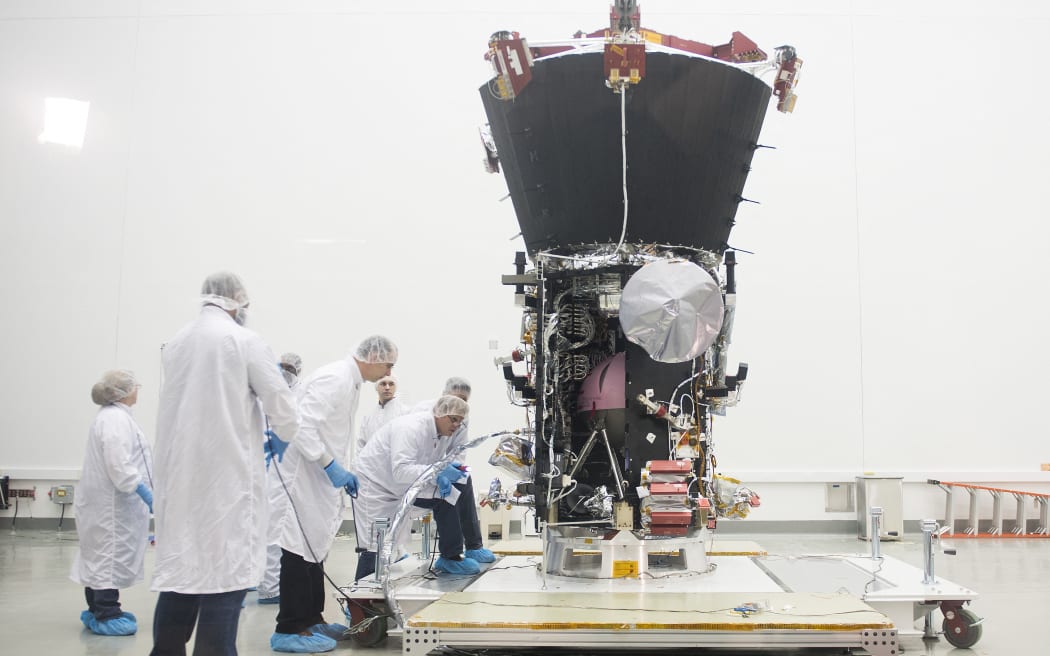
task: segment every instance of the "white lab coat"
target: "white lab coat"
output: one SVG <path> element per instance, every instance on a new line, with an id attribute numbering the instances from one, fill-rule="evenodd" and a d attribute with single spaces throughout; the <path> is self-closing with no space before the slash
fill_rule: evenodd
<path id="1" fill-rule="evenodd" d="M 356 446 L 358 454 L 377 431 L 392 420 L 409 412 L 413 409 L 399 398 L 395 397 L 384 405 L 376 404 L 372 413 L 363 418 Z"/>
<path id="2" fill-rule="evenodd" d="M 406 492 L 425 469 L 446 455 L 450 446 L 450 438 L 439 436 L 433 415 L 429 413 L 417 412 L 398 417 L 379 430 L 368 443 L 358 457 L 356 473 L 360 480 L 360 492 L 355 504 L 355 519 L 360 546 L 373 551 L 372 541 L 373 525 L 376 519 L 384 517 L 392 519 Z M 438 497 L 437 486 L 432 484 L 420 491 L 419 498 Z"/>
<path id="3" fill-rule="evenodd" d="M 162 354 L 163 379 L 158 410 L 154 504 L 157 552 L 151 590 L 192 594 L 211 594 L 246 589 L 257 585 L 264 571 L 268 513 L 263 446 L 263 411 L 269 416 L 272 428 L 282 439 L 295 443 L 299 422 L 295 399 L 278 368 L 276 356 L 257 334 L 239 325 L 222 309 L 205 305 L 199 316 L 164 346 Z"/>
<path id="4" fill-rule="evenodd" d="M 139 484 L 144 482 L 149 487 L 153 468 L 151 451 L 128 406 L 117 402 L 100 408 L 89 431 L 87 447 L 80 480 L 74 501 L 79 547 L 70 574 L 71 579 L 82 586 L 94 589 L 117 589 L 129 587 L 143 579 L 144 569 L 143 565 L 149 530 L 149 509 L 135 491 Z"/>
<path id="5" fill-rule="evenodd" d="M 334 487 L 323 468 L 333 459 L 343 467 L 347 467 L 362 378 L 358 365 L 352 357 L 321 367 L 300 385 L 299 404 L 302 424 L 296 444 L 290 445 L 278 467 L 291 499 L 290 505 L 285 498 L 276 530 L 278 544 L 284 549 L 299 555 L 309 562 L 324 562 L 342 521 L 344 505 L 343 489 Z"/>

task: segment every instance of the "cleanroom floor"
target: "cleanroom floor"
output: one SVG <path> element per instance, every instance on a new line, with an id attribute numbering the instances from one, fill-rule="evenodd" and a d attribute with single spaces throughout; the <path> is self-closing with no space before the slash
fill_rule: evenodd
<path id="1" fill-rule="evenodd" d="M 151 648 L 150 629 L 156 597 L 147 587 L 153 564 L 152 551 L 147 552 L 146 582 L 121 592 L 123 607 L 138 616 L 141 633 L 128 637 L 95 636 L 82 627 L 78 615 L 85 608 L 82 590 L 67 577 L 77 546 L 75 531 L 0 530 L 0 642 L 0 654 L 105 654 L 146 656 Z M 906 654 L 963 656 L 969 654 L 996 656 L 1044 653 L 1047 638 L 1037 627 L 1050 612 L 1050 539 L 997 538 L 953 541 L 958 553 L 953 556 L 938 554 L 935 574 L 975 590 L 979 596 L 969 608 L 985 619 L 982 638 L 971 650 L 957 650 L 942 639 L 928 642 L 915 638 L 902 641 Z M 734 533 L 731 540 L 753 540 L 770 553 L 786 555 L 865 552 L 869 546 L 851 535 L 831 534 Z M 255 593 L 249 593 L 240 623 L 238 647 L 241 656 L 272 655 L 269 645 L 277 607 L 257 605 Z M 350 582 L 356 563 L 352 536 L 336 540 L 326 568 L 334 580 L 341 584 Z M 901 541 L 882 544 L 884 554 L 921 567 L 922 543 L 919 535 L 905 535 Z M 378 656 L 401 653 L 400 639 L 392 636 L 376 648 L 353 648 L 351 642 L 341 642 L 333 653 L 366 652 Z M 793 655 L 826 654 L 827 650 L 784 649 L 766 650 L 704 650 L 705 655 L 760 653 Z M 338 604 L 330 598 L 326 610 L 327 621 L 343 621 Z M 575 651 L 567 647 L 563 654 L 596 654 L 594 649 Z"/>

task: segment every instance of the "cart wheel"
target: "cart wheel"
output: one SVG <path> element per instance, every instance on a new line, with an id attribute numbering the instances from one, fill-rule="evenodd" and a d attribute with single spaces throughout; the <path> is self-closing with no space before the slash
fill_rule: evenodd
<path id="1" fill-rule="evenodd" d="M 959 648 L 969 648 L 976 644 L 981 638 L 983 628 L 977 615 L 968 609 L 956 608 L 945 613 L 942 625 L 945 639 L 953 646 Z"/>
<path id="2" fill-rule="evenodd" d="M 374 621 L 363 631 L 353 635 L 353 640 L 356 645 L 367 647 L 375 646 L 386 638 L 388 634 L 386 617 L 379 617 Z"/>

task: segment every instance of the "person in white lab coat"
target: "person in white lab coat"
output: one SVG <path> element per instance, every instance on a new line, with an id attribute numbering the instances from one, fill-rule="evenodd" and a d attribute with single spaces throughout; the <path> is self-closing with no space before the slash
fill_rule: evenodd
<path id="1" fill-rule="evenodd" d="M 466 378 L 454 376 L 447 379 L 441 394 L 455 396 L 469 403 L 471 392 L 471 385 Z M 463 423 L 457 430 L 448 444 L 449 449 L 454 448 L 466 442 L 469 424 L 469 419 L 465 419 Z M 430 413 L 437 399 L 428 399 L 411 406 L 410 412 L 417 413 Z"/>
<path id="2" fill-rule="evenodd" d="M 373 411 L 364 417 L 361 423 L 360 433 L 356 444 L 358 454 L 371 438 L 380 428 L 393 419 L 411 411 L 411 407 L 409 406 L 397 396 L 397 379 L 391 375 L 382 378 L 375 383 L 378 399 L 378 405 L 373 407 Z"/>
<path id="3" fill-rule="evenodd" d="M 393 518 L 403 497 L 425 469 L 448 455 L 451 437 L 460 427 L 470 411 L 467 402 L 455 396 L 445 395 L 436 400 L 429 413 L 411 413 L 395 419 L 378 431 L 359 456 L 357 470 L 361 484 L 361 492 L 355 503 L 355 522 L 359 528 L 358 538 L 365 551 L 360 553 L 355 581 L 374 573 L 377 555 L 374 542 L 374 524 L 378 518 Z M 479 562 L 492 562 L 494 558 L 490 550 L 484 549 L 477 521 L 464 527 L 460 523 L 461 505 L 475 506 L 476 500 L 464 493 L 467 476 L 454 462 L 437 474 L 431 486 L 423 489 L 414 502 L 415 506 L 432 510 L 437 525 L 439 556 L 433 567 L 436 571 L 457 574 L 477 574 L 480 570 Z M 452 494 L 453 487 L 459 492 L 456 496 Z M 401 536 L 390 536 L 395 541 Z"/>
<path id="4" fill-rule="evenodd" d="M 482 542 L 480 524 L 476 502 L 476 497 L 472 482 L 473 478 L 469 477 L 456 485 L 462 494 L 474 502 L 455 505 L 460 519 L 460 530 L 466 538 L 468 546 L 471 550 L 471 558 L 480 563 L 490 563 L 495 561 L 495 556 L 491 551 L 480 546 Z M 442 394 L 455 396 L 468 403 L 471 395 L 471 385 L 466 378 L 454 376 L 446 380 Z M 446 454 L 468 441 L 469 418 L 466 418 L 449 439 L 445 450 Z M 412 412 L 428 413 L 435 403 L 434 399 L 417 404 L 412 408 Z M 460 464 L 466 464 L 466 452 L 459 456 Z M 469 545 L 479 545 L 474 548 Z"/>
<path id="5" fill-rule="evenodd" d="M 81 612 L 81 621 L 91 632 L 102 635 L 131 635 L 137 631 L 137 619 L 130 613 L 122 612 L 119 600 L 119 589 L 131 586 L 143 579 L 150 513 L 152 509 L 152 454 L 141 430 L 131 413 L 131 408 L 137 401 L 139 385 L 133 373 L 126 370 L 106 371 L 92 390 L 92 400 L 101 407 L 91 426 L 80 481 L 74 502 L 79 546 L 69 577 L 84 588 L 88 610 Z"/>
<path id="6" fill-rule="evenodd" d="M 203 283 L 201 314 L 162 347 L 162 374 L 155 453 L 155 521 L 157 548 L 151 589 L 160 592 L 155 610 L 151 656 L 183 655 L 196 626 L 194 655 L 236 656 L 237 625 L 245 593 L 261 579 L 265 558 L 268 515 L 263 444 L 264 411 L 274 432 L 294 444 L 300 423 L 294 395 L 279 371 L 276 356 L 258 334 L 243 327 L 249 300 L 242 281 L 230 272 L 211 274 Z"/>
<path id="7" fill-rule="evenodd" d="M 272 467 L 267 461 L 267 482 L 270 507 L 270 528 L 268 534 L 267 557 L 265 571 L 257 590 L 257 603 L 265 605 L 278 604 L 280 599 L 279 592 L 281 548 L 278 542 L 278 536 L 275 530 L 286 502 L 286 494 L 276 467 Z M 293 392 L 297 390 L 302 369 L 302 358 L 294 352 L 288 352 L 281 355 L 279 365 L 282 375 Z"/>
<path id="8" fill-rule="evenodd" d="M 288 502 L 275 529 L 282 549 L 280 583 L 280 609 L 270 647 L 276 651 L 300 653 L 324 652 L 335 648 L 336 640 L 346 637 L 347 626 L 337 623 L 327 624 L 324 619 L 324 562 L 342 521 L 344 504 L 341 486 L 352 496 L 357 495 L 357 479 L 339 464 L 349 459 L 361 385 L 363 381 L 374 382 L 389 374 L 398 357 L 397 347 L 385 336 L 372 336 L 362 341 L 352 355 L 319 369 L 303 382 L 299 395 L 299 406 L 302 423 L 297 441 L 277 464 L 279 474 L 287 490 Z"/>

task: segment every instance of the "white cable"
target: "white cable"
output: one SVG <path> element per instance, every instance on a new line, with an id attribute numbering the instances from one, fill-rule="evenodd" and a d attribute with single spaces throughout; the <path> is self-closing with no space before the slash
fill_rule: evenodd
<path id="1" fill-rule="evenodd" d="M 617 246 L 612 255 L 614 256 L 619 253 L 622 248 L 626 235 L 628 212 L 627 173 L 626 130 L 626 115 L 625 111 L 626 93 L 627 84 L 623 83 L 620 88 L 621 102 L 621 132 L 622 166 L 623 202 L 624 208 L 623 222 L 621 235 Z"/>

